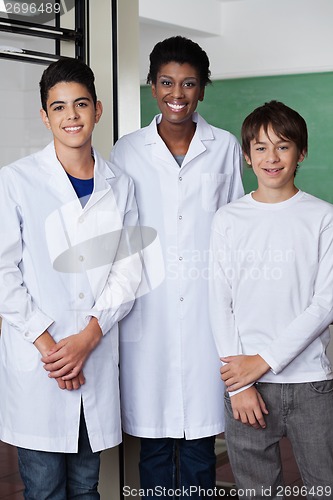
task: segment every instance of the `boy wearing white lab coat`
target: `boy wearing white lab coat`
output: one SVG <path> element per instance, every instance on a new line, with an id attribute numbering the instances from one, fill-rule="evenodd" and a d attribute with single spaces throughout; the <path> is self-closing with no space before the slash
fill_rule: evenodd
<path id="1" fill-rule="evenodd" d="M 40 84 L 42 105 L 41 118 L 55 139 L 47 147 L 0 170 L 0 313 L 3 318 L 0 357 L 0 439 L 18 447 L 20 471 L 25 487 L 25 498 L 30 500 L 84 498 L 98 498 L 99 454 L 101 450 L 117 445 L 121 440 L 118 380 L 118 322 L 131 308 L 140 277 L 139 255 L 124 254 L 119 258 L 117 251 L 124 228 L 137 224 L 137 211 L 132 181 L 116 167 L 105 161 L 91 146 L 92 132 L 102 113 L 102 105 L 96 98 L 93 73 L 89 67 L 76 59 L 62 59 L 50 65 L 44 72 Z"/>
<path id="2" fill-rule="evenodd" d="M 241 499 L 277 499 L 295 495 L 315 499 L 333 497 L 333 429 L 332 424 L 333 402 L 333 367 L 326 353 L 330 337 L 329 325 L 333 318 L 333 206 L 298 189 L 293 181 L 297 167 L 307 153 L 307 129 L 305 121 L 296 111 L 277 101 L 271 101 L 256 109 L 245 119 L 242 129 L 243 148 L 246 160 L 253 169 L 258 181 L 258 188 L 253 192 L 219 210 L 214 217 L 212 231 L 212 257 L 210 307 L 213 332 L 222 361 L 221 374 L 228 391 L 225 396 L 226 437 L 229 457 Z M 284 487 L 279 442 L 284 435 L 290 439 L 303 482 L 303 486 Z"/>
<path id="3" fill-rule="evenodd" d="M 210 226 L 214 212 L 221 206 L 243 195 L 241 176 L 241 150 L 236 138 L 227 131 L 211 126 L 195 111 L 199 100 L 203 100 L 205 87 L 209 82 L 209 61 L 207 55 L 197 43 L 177 35 L 158 43 L 151 53 L 148 79 L 161 113 L 153 119 L 149 126 L 121 138 L 116 144 L 111 154 L 112 161 L 127 172 L 134 179 L 139 210 L 140 223 L 157 229 L 165 263 L 161 266 L 153 257 L 145 260 L 147 274 L 152 291 L 137 300 L 132 312 L 122 323 L 120 339 L 122 407 L 123 428 L 128 433 L 141 438 L 140 476 L 142 488 L 153 498 L 160 496 L 162 489 L 186 493 L 191 487 L 191 498 L 196 499 L 215 486 L 215 435 L 224 430 L 222 385 L 218 373 L 219 361 L 210 327 L 208 313 L 208 265 Z M 159 286 L 155 286 L 157 274 L 163 272 L 165 277 Z"/>

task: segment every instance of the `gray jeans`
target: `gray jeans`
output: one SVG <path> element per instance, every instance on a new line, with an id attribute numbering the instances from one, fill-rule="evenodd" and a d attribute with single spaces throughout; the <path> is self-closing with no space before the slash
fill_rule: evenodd
<path id="1" fill-rule="evenodd" d="M 269 414 L 265 417 L 267 429 L 255 429 L 234 419 L 229 396 L 225 396 L 226 429 L 225 434 L 230 462 L 238 489 L 240 499 L 280 500 L 299 496 L 313 500 L 324 500 L 333 499 L 333 380 L 292 384 L 257 383 L 256 387 L 265 401 Z M 286 435 L 291 443 L 304 485 L 297 491 L 284 486 L 282 474 L 279 440 Z"/>

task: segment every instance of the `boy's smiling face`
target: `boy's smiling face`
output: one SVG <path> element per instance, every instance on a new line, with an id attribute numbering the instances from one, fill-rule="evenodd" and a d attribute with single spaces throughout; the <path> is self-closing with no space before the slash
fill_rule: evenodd
<path id="1" fill-rule="evenodd" d="M 91 138 L 94 127 L 101 117 L 102 111 L 102 104 L 97 100 L 96 107 L 90 94 L 84 85 L 74 82 L 60 82 L 49 90 L 47 101 L 47 113 L 42 109 L 40 113 L 43 121 L 47 128 L 51 130 L 53 135 L 56 149 L 73 148 L 80 148 L 91 147 Z"/>
<path id="2" fill-rule="evenodd" d="M 283 199 L 287 199 L 293 195 L 297 190 L 294 184 L 295 171 L 298 163 L 303 161 L 305 155 L 304 152 L 299 152 L 295 142 L 277 136 L 271 126 L 269 126 L 266 133 L 263 127 L 261 128 L 257 139 L 253 139 L 250 144 L 250 157 L 245 155 L 246 162 L 251 165 L 258 181 L 258 186 L 257 195 L 263 195 L 265 199 L 271 195 L 279 196 Z"/>

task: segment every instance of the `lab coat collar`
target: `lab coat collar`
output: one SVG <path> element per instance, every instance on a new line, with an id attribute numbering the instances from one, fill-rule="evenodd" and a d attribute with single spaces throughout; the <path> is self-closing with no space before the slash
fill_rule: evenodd
<path id="1" fill-rule="evenodd" d="M 52 184 L 52 189 L 56 189 L 63 203 L 72 202 L 77 199 L 78 204 L 81 204 L 64 169 L 58 159 L 55 151 L 54 142 L 52 142 L 36 155 L 40 167 L 50 176 L 49 183 Z M 86 211 L 98 202 L 103 197 L 104 197 L 111 188 L 109 180 L 115 176 L 109 165 L 99 154 L 94 148 L 92 150 L 95 161 L 94 172 L 94 187 L 93 192 L 84 208 L 81 210 Z"/>
<path id="2" fill-rule="evenodd" d="M 196 131 L 194 135 L 189 148 L 182 164 L 182 168 L 191 161 L 198 156 L 206 151 L 205 141 L 211 141 L 215 139 L 212 128 L 197 112 L 193 114 L 193 121 L 197 123 Z"/>
<path id="3" fill-rule="evenodd" d="M 206 150 L 205 141 L 215 140 L 212 128 L 196 111 L 192 117 L 193 121 L 197 124 L 196 131 L 191 142 L 189 149 L 183 161 L 182 168 L 188 163 Z M 162 114 L 160 114 L 155 116 L 150 125 L 146 128 L 145 141 L 145 145 L 156 145 L 153 155 L 164 160 L 170 160 L 171 153 L 170 152 L 158 133 L 157 125 L 161 122 Z"/>
<path id="4" fill-rule="evenodd" d="M 110 166 L 101 156 L 94 148 L 92 150 L 95 161 L 94 172 L 94 190 L 85 207 L 85 210 L 87 210 L 97 203 L 100 199 L 104 197 L 111 188 L 109 180 L 115 177 L 115 175 Z"/>
<path id="5" fill-rule="evenodd" d="M 195 112 L 192 116 L 192 120 L 197 123 L 197 127 L 195 136 L 197 135 L 201 141 L 214 140 L 214 135 L 211 126 L 203 119 L 199 113 Z M 153 119 L 146 129 L 145 140 L 145 145 L 153 144 L 157 142 L 157 138 L 158 134 L 157 125 L 161 122 L 162 118 L 162 114 L 157 114 Z"/>

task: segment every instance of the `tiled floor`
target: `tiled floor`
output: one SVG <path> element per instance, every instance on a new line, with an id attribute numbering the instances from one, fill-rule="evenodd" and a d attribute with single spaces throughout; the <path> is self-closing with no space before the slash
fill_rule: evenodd
<path id="1" fill-rule="evenodd" d="M 0 500 L 23 500 L 23 487 L 18 473 L 16 449 L 13 447 L 0 442 Z M 283 465 L 285 481 L 287 485 L 301 486 L 302 484 L 297 466 L 294 459 L 288 439 L 284 439 L 281 445 L 281 449 L 283 460 Z M 217 469 L 217 480 L 224 482 L 233 483 L 234 479 L 229 465 L 227 464 Z M 301 498 L 304 500 L 304 496 L 291 496 L 288 498 Z"/>

